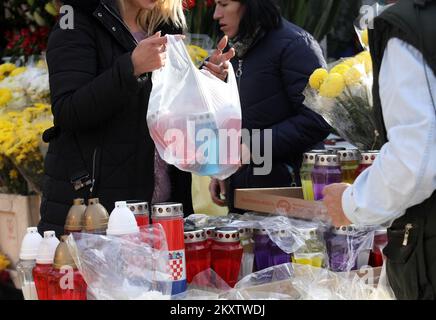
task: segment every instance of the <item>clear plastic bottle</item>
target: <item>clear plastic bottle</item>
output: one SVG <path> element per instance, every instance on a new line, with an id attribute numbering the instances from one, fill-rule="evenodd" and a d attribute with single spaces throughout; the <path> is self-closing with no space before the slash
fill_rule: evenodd
<path id="1" fill-rule="evenodd" d="M 23 239 L 21 246 L 20 255 L 19 254 L 20 259 L 18 263 L 16 268 L 18 275 L 19 281 L 22 289 L 23 295 L 25 300 L 38 300 L 38 298 L 32 272 L 34 267 L 35 267 L 37 254 L 42 238 L 38 231 L 36 227 L 27 228 L 27 232 Z"/>

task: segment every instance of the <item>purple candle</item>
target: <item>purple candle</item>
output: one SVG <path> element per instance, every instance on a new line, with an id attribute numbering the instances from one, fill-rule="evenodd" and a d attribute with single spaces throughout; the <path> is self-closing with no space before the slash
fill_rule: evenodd
<path id="1" fill-rule="evenodd" d="M 358 231 L 355 226 L 349 225 L 351 226 L 345 226 L 333 228 L 326 238 L 326 242 L 329 259 L 330 269 L 334 272 L 344 272 L 358 269 L 358 261 L 359 255 L 365 254 L 365 248 L 360 248 L 366 236 L 364 233 Z"/>
<path id="2" fill-rule="evenodd" d="M 254 233 L 254 249 L 255 267 L 256 271 L 259 271 L 269 267 L 270 247 L 270 239 L 268 234 L 265 229 L 256 229 Z"/>
<path id="3" fill-rule="evenodd" d="M 270 244 L 269 263 L 269 267 L 291 262 L 291 255 L 283 251 L 274 241 L 270 240 Z M 285 231 L 281 230 L 283 231 L 276 232 L 277 235 L 284 235 Z M 290 238 L 286 241 L 292 241 Z"/>
<path id="4" fill-rule="evenodd" d="M 342 175 L 340 167 L 339 156 L 336 154 L 325 154 L 323 155 L 317 155 L 314 168 L 312 172 L 312 179 L 314 194 L 314 200 L 322 200 L 323 198 L 322 192 L 325 186 L 335 183 L 342 183 Z"/>

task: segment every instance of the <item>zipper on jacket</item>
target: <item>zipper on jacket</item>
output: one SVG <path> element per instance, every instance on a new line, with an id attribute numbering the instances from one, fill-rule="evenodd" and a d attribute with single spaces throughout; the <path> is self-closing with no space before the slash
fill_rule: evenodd
<path id="1" fill-rule="evenodd" d="M 402 244 L 403 246 L 407 246 L 409 237 L 410 231 L 413 227 L 413 225 L 409 223 L 405 226 L 405 230 L 404 239 Z"/>
<path id="2" fill-rule="evenodd" d="M 243 72 L 243 60 L 241 59 L 239 60 L 238 61 L 238 68 L 235 75 L 236 75 L 238 86 L 238 88 L 240 88 L 241 80 Z"/>
<path id="3" fill-rule="evenodd" d="M 136 47 L 138 44 L 138 42 L 134 37 L 130 31 L 130 30 L 128 27 L 120 17 L 110 9 L 107 5 L 103 3 L 103 7 L 116 19 L 118 20 L 128 33 L 130 37 L 133 41 Z"/>
<path id="4" fill-rule="evenodd" d="M 90 193 L 92 197 L 94 189 L 96 178 L 95 180 L 96 170 L 96 159 L 97 149 L 98 148 L 94 149 L 93 158 L 92 172 L 92 176 L 90 192 Z"/>

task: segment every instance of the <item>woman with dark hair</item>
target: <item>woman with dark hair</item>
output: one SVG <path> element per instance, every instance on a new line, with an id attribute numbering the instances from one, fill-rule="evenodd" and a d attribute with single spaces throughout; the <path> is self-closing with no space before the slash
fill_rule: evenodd
<path id="1" fill-rule="evenodd" d="M 225 182 L 213 179 L 210 185 L 212 200 L 219 205 L 228 205 L 230 210 L 234 212 L 234 190 L 240 188 L 288 187 L 294 184 L 299 184 L 299 170 L 302 160 L 302 154 L 320 144 L 329 133 L 330 127 L 321 117 L 304 106 L 304 97 L 302 93 L 312 72 L 316 69 L 326 65 L 320 47 L 314 38 L 304 30 L 282 18 L 279 9 L 272 0 L 216 0 L 214 18 L 219 24 L 221 31 L 229 37 L 231 47 L 235 49 L 236 55 L 231 61 L 236 72 L 242 108 L 242 127 L 250 131 L 252 146 L 257 143 L 264 151 L 264 161 L 261 165 L 268 169 L 268 160 L 271 165 L 264 176 L 256 173 L 260 166 L 251 156 L 250 147 L 242 143 L 242 153 L 245 165 Z M 215 66 L 205 66 L 214 71 L 219 71 Z M 221 199 L 220 195 L 225 194 L 227 202 Z"/>
<path id="2" fill-rule="evenodd" d="M 113 209 L 115 200 L 139 199 L 154 203 L 171 201 L 183 204 L 185 215 L 193 212 L 191 194 L 191 175 L 165 163 L 157 154 L 146 123 L 146 118 L 150 94 L 152 89 L 151 73 L 166 64 L 166 34 L 181 34 L 186 28 L 182 0 L 63 0 L 64 5 L 70 5 L 74 10 L 74 29 L 63 28 L 61 23 L 56 24 L 50 36 L 47 51 L 53 116 L 55 126 L 44 133 L 43 139 L 50 144 L 45 161 L 45 171 L 39 231 L 55 230 L 58 236 L 63 234 L 66 216 L 74 198 L 98 198 L 109 212 Z M 211 60 L 227 60 L 226 56 L 217 54 Z M 225 39 L 221 46 L 227 45 Z"/>

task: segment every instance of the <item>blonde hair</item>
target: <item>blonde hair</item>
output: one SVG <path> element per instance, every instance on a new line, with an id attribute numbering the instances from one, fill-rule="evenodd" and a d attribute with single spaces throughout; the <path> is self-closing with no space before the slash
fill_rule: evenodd
<path id="1" fill-rule="evenodd" d="M 149 10 L 141 9 L 138 14 L 137 18 L 137 22 L 140 27 L 150 35 L 151 35 L 155 32 L 157 27 L 163 23 L 167 24 L 171 24 L 178 28 L 186 30 L 187 26 L 185 16 L 183 12 L 183 6 L 182 2 L 185 0 L 159 0 L 153 10 Z M 124 2 L 128 0 L 118 0 L 118 3 L 122 12 L 124 9 Z"/>

